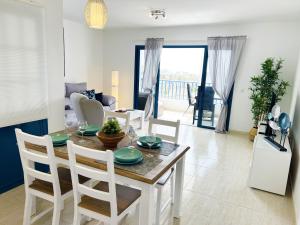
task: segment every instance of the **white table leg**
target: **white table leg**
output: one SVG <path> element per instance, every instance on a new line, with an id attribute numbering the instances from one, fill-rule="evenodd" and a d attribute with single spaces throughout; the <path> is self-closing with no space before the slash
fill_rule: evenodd
<path id="1" fill-rule="evenodd" d="M 145 183 L 142 188 L 140 207 L 140 215 L 141 221 L 143 221 L 141 225 L 153 225 L 154 219 L 154 185 L 147 184 Z"/>
<path id="2" fill-rule="evenodd" d="M 175 185 L 174 204 L 174 217 L 179 218 L 180 218 L 181 214 L 181 207 L 183 190 L 184 180 L 185 159 L 185 156 L 184 156 L 177 162 L 176 167 L 176 172 Z"/>

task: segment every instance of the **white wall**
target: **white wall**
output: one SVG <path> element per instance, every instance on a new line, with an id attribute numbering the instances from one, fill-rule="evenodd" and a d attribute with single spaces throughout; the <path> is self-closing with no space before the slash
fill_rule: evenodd
<path id="1" fill-rule="evenodd" d="M 299 22 L 239 24 L 231 25 L 197 26 L 183 27 L 156 28 L 134 29 L 106 29 L 104 33 L 104 40 L 103 63 L 104 69 L 103 73 L 104 91 L 109 93 L 111 85 L 110 76 L 112 70 L 120 70 L 120 88 L 119 93 L 122 93 L 119 102 L 121 107 L 132 107 L 133 103 L 134 71 L 135 45 L 142 44 L 147 37 L 164 37 L 167 44 L 205 44 L 208 36 L 237 35 L 248 35 L 247 43 L 239 66 L 238 75 L 235 85 L 230 127 L 231 130 L 248 131 L 252 125 L 249 96 L 249 83 L 250 77 L 260 72 L 260 65 L 266 57 L 281 57 L 285 60 L 282 77 L 288 81 L 292 81 L 296 70 L 298 50 L 300 46 L 299 40 L 300 38 Z M 288 92 L 282 103 L 283 109 L 288 112 L 291 98 L 291 91 Z"/>
<path id="2" fill-rule="evenodd" d="M 48 82 L 48 122 L 49 132 L 52 132 L 60 130 L 64 128 L 64 87 L 63 64 L 63 6 L 61 0 L 45 0 L 44 9 L 45 7 L 45 17 L 46 47 L 47 72 Z"/>
<path id="3" fill-rule="evenodd" d="M 300 159 L 299 161 L 300 153 L 300 142 L 299 138 L 300 134 L 300 56 L 299 59 L 298 68 L 294 83 L 294 89 L 292 101 L 291 112 L 291 117 L 293 117 L 292 132 L 292 139 L 293 152 L 291 172 L 292 182 L 293 198 L 296 215 L 297 220 L 297 224 L 300 225 Z"/>
<path id="4" fill-rule="evenodd" d="M 102 91 L 102 31 L 93 29 L 90 29 L 84 24 L 68 20 L 64 20 L 65 49 L 65 75 L 66 73 L 65 82 L 88 82 L 88 89 L 95 89 L 98 91 Z"/>

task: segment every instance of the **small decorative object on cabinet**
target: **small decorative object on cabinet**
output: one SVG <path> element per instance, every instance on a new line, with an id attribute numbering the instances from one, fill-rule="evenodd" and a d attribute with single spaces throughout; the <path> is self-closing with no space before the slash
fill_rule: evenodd
<path id="1" fill-rule="evenodd" d="M 270 192 L 282 195 L 285 195 L 292 153 L 291 154 L 291 149 L 288 141 L 285 142 L 284 147 L 286 148 L 286 152 L 280 151 L 276 148 L 270 143 L 265 140 L 264 135 L 258 134 L 255 139 L 253 147 L 252 160 L 250 166 L 250 170 L 248 183 L 249 187 L 251 187 Z"/>
<path id="2" fill-rule="evenodd" d="M 104 125 L 101 131 L 97 133 L 97 136 L 101 142 L 102 142 L 105 147 L 114 149 L 115 148 L 116 148 L 118 143 L 125 137 L 125 134 L 120 127 L 119 122 L 114 118 L 110 119 L 104 124 Z"/>
<path id="3" fill-rule="evenodd" d="M 270 129 L 270 135 L 269 135 L 264 139 L 267 141 L 271 144 L 277 149 L 281 151 L 286 151 L 288 150 L 284 147 L 287 135 L 288 135 L 289 129 L 291 126 L 291 122 L 288 114 L 284 112 L 280 114 L 280 107 L 276 105 L 272 108 L 272 109 L 270 113 L 268 115 L 268 122 Z M 281 133 L 280 137 L 279 142 L 275 140 L 275 138 L 278 134 L 278 130 Z"/>

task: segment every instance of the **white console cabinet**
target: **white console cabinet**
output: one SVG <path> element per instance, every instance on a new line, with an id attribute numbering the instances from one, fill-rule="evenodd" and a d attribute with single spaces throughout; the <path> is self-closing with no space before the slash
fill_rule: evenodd
<path id="1" fill-rule="evenodd" d="M 250 187 L 282 195 L 285 195 L 290 165 L 292 155 L 291 150 L 288 139 L 286 140 L 285 147 L 287 150 L 286 152 L 282 152 L 278 150 L 271 144 L 264 139 L 264 135 L 258 134 L 254 140 L 252 160 L 250 166 L 250 170 L 248 183 Z"/>

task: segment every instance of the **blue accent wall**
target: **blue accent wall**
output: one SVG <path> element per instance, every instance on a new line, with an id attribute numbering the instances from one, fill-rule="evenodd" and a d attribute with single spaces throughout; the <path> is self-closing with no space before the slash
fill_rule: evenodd
<path id="1" fill-rule="evenodd" d="M 23 184 L 23 171 L 19 154 L 15 133 L 15 128 L 19 128 L 23 131 L 35 135 L 44 135 L 48 133 L 48 123 L 46 119 L 40 120 L 6 127 L 0 128 L 0 194 L 22 184 Z M 42 170 L 47 169 L 42 166 L 37 166 Z"/>

